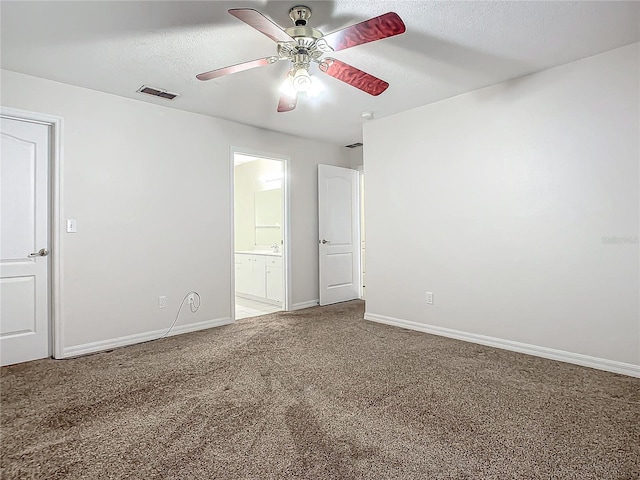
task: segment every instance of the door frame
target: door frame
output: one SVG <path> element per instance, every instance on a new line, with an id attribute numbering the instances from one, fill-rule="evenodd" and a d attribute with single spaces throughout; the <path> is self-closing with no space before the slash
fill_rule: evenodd
<path id="1" fill-rule="evenodd" d="M 49 176 L 48 182 L 49 186 L 49 230 L 48 234 L 51 247 L 49 270 L 48 312 L 49 338 L 49 349 L 48 356 L 58 359 L 64 357 L 63 352 L 64 344 L 63 340 L 62 289 L 62 284 L 61 280 L 63 271 L 62 256 L 62 231 L 63 219 L 61 218 L 62 204 L 63 121 L 62 117 L 9 107 L 0 106 L 0 117 L 17 120 L 47 125 L 50 129 Z"/>
<path id="2" fill-rule="evenodd" d="M 366 228 L 364 210 L 365 212 L 365 200 L 366 192 L 363 194 L 365 190 L 364 186 L 365 178 L 365 174 L 363 165 L 359 165 L 356 169 L 359 175 L 358 181 L 359 191 L 359 211 L 360 219 L 358 228 L 359 232 L 360 246 L 358 255 L 360 259 L 360 288 L 359 297 L 361 300 L 365 300 L 364 295 L 364 271 L 365 267 L 363 259 L 362 250 L 363 235 Z M 365 244 L 365 253 L 366 251 L 366 242 Z"/>
<path id="3" fill-rule="evenodd" d="M 289 185 L 290 173 L 290 156 L 276 154 L 232 145 L 230 149 L 229 171 L 230 181 L 230 226 L 230 265 L 231 293 L 230 297 L 231 307 L 231 321 L 236 322 L 235 299 L 235 198 L 235 154 L 241 154 L 271 160 L 283 162 L 283 177 L 282 181 L 283 197 L 283 243 L 282 255 L 284 279 L 284 285 L 282 309 L 286 311 L 291 311 L 291 289 L 292 281 L 290 257 L 291 253 L 290 214 L 290 189 Z"/>

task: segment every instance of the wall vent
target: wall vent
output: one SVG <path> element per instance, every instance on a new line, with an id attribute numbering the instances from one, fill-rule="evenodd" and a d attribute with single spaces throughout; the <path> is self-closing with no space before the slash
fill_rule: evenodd
<path id="1" fill-rule="evenodd" d="M 137 92 L 158 97 L 163 98 L 169 100 L 174 100 L 180 94 L 169 92 L 166 90 L 154 87 L 144 85 L 138 89 Z"/>
<path id="2" fill-rule="evenodd" d="M 351 148 L 362 147 L 363 145 L 364 144 L 360 142 L 356 142 L 358 143 L 354 143 L 349 145 L 344 146 L 347 148 Z"/>

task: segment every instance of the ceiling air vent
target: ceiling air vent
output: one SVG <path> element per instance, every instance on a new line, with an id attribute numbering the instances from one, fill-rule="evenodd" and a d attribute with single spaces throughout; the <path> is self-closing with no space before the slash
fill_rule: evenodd
<path id="1" fill-rule="evenodd" d="M 166 90 L 148 86 L 144 85 L 138 89 L 137 92 L 158 97 L 163 98 L 168 100 L 172 100 L 176 98 L 179 94 L 174 93 L 166 91 Z"/>
<path id="2" fill-rule="evenodd" d="M 363 145 L 364 144 L 360 142 L 356 142 L 358 143 L 354 143 L 349 145 L 344 146 L 347 148 L 351 148 L 362 147 Z"/>

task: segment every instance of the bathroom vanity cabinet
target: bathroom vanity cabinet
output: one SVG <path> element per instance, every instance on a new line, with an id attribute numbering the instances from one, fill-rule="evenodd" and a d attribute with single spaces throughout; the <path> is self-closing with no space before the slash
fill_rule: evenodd
<path id="1" fill-rule="evenodd" d="M 269 253 L 243 252 L 235 252 L 235 273 L 236 295 L 277 305 L 282 305 L 283 299 L 283 282 L 282 259 L 281 255 Z"/>

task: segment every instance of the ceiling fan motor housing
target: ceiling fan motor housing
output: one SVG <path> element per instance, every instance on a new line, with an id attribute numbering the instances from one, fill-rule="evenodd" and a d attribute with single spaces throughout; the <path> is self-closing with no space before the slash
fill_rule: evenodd
<path id="1" fill-rule="evenodd" d="M 308 69 L 308 64 L 312 61 L 318 61 L 326 49 L 318 47 L 325 45 L 322 40 L 323 35 L 320 31 L 307 26 L 288 27 L 285 32 L 296 41 L 294 42 L 279 42 L 278 47 L 278 54 L 280 58 L 286 58 L 292 61 L 293 65 L 300 64 L 306 64 Z"/>
<path id="2" fill-rule="evenodd" d="M 296 42 L 279 42 L 278 53 L 281 58 L 287 58 L 291 60 L 295 69 L 300 68 L 304 68 L 308 69 L 309 61 L 320 63 L 320 58 L 325 53 L 334 51 L 323 38 L 324 34 L 320 31 L 307 25 L 307 21 L 311 16 L 311 10 L 308 6 L 299 5 L 290 9 L 289 15 L 295 26 L 285 29 L 285 33 L 291 37 Z"/>

